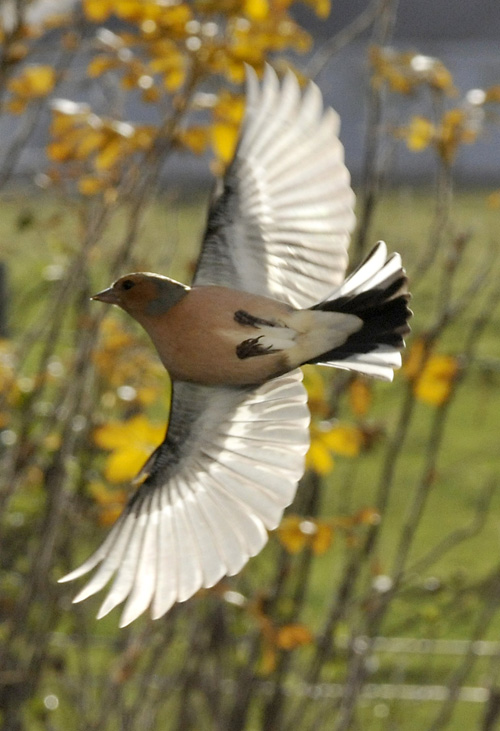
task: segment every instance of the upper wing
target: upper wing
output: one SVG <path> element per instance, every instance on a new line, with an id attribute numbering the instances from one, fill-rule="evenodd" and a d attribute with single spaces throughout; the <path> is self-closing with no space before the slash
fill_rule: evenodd
<path id="1" fill-rule="evenodd" d="M 324 111 L 320 89 L 311 82 L 302 96 L 295 74 L 287 72 L 281 85 L 274 71 L 267 65 L 262 86 L 251 68 L 247 68 L 247 107 L 240 138 L 234 158 L 226 173 L 223 191 L 211 207 L 201 254 L 194 280 L 196 285 L 215 284 L 229 286 L 280 300 L 303 309 L 326 297 L 332 289 L 343 281 L 346 268 L 349 237 L 355 222 L 353 210 L 354 200 L 348 172 L 343 161 L 343 148 L 338 138 L 339 118 L 331 108 Z"/>
<path id="2" fill-rule="evenodd" d="M 150 472 L 99 549 L 85 563 L 61 581 L 73 580 L 100 565 L 96 572 L 74 600 L 80 601 L 97 592 L 116 574 L 114 581 L 98 615 L 103 616 L 127 598 L 120 624 L 125 627 L 151 605 L 152 617 L 160 617 L 177 601 L 188 600 L 199 588 L 213 586 L 223 576 L 236 574 L 250 557 L 258 553 L 268 539 L 266 529 L 274 529 L 279 523 L 284 509 L 293 499 L 298 481 L 303 474 L 305 454 L 309 444 L 308 428 L 309 414 L 300 371 L 294 371 L 253 390 L 206 387 L 178 382 L 174 386 L 171 414 L 167 437 L 146 466 Z"/>

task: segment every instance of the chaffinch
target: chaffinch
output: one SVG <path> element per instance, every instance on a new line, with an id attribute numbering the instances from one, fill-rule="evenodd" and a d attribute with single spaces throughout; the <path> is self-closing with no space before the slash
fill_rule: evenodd
<path id="1" fill-rule="evenodd" d="M 69 581 L 99 567 L 74 601 L 81 601 L 101 589 L 114 574 L 115 579 L 99 612 L 100 618 L 126 599 L 120 625 L 126 626 L 150 606 L 153 619 L 164 615 L 175 602 L 187 600 L 202 587 L 211 587 L 225 575 L 235 575 L 266 543 L 268 530 L 278 527 L 284 509 L 293 500 L 308 447 L 309 414 L 300 366 L 308 362 L 337 367 L 388 380 L 401 364 L 400 350 L 409 327 L 407 279 L 398 254 L 387 255 L 385 243 L 379 242 L 361 265 L 344 281 L 349 240 L 354 223 L 354 198 L 338 135 L 339 119 L 332 109 L 324 110 L 321 93 L 312 81 L 302 95 L 296 77 L 289 71 L 281 83 L 268 65 L 261 85 L 252 69 L 248 69 L 246 111 L 236 152 L 224 178 L 222 189 L 210 207 L 201 253 L 191 287 L 154 273 L 127 274 L 93 298 L 120 306 L 145 328 L 171 377 L 173 393 L 167 437 L 149 459 L 138 477 L 141 483 L 101 547 L 83 565 L 60 580 Z"/>

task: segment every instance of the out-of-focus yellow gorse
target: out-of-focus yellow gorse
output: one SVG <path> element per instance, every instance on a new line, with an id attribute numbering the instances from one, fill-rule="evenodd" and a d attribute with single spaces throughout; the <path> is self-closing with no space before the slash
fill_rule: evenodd
<path id="1" fill-rule="evenodd" d="M 456 106 L 447 109 L 446 99 L 459 97 L 459 92 L 454 84 L 452 74 L 440 59 L 413 52 L 399 51 L 391 47 L 374 46 L 371 50 L 370 57 L 372 68 L 372 85 L 378 89 L 386 86 L 391 92 L 416 97 L 422 92 L 430 92 L 434 105 L 439 111 L 433 118 L 420 114 L 413 115 L 407 124 L 396 129 L 395 136 L 404 140 L 411 151 L 418 152 L 431 147 L 446 166 L 453 163 L 462 144 L 474 144 L 481 135 L 488 116 L 489 105 L 500 102 L 500 87 L 496 85 L 486 89 L 471 89 L 458 102 Z"/>
<path id="2" fill-rule="evenodd" d="M 101 24 L 114 15 L 124 24 L 115 31 L 104 28 L 97 31 L 95 53 L 88 64 L 87 73 L 90 78 L 98 78 L 110 73 L 119 78 L 123 91 L 139 96 L 143 103 L 153 104 L 163 111 L 171 109 L 172 95 L 182 94 L 187 81 L 194 78 L 201 84 L 203 79 L 217 75 L 232 83 L 240 84 L 244 78 L 244 65 L 248 63 L 261 70 L 270 53 L 290 49 L 301 53 L 311 48 L 311 37 L 292 18 L 289 12 L 292 0 L 254 0 L 165 4 L 156 0 L 84 0 L 83 9 L 87 20 Z M 98 114 L 87 105 L 62 100 L 53 105 L 52 141 L 47 150 L 48 157 L 57 165 L 67 163 L 81 193 L 90 196 L 108 192 L 117 185 L 128 167 L 150 152 L 162 130 L 163 119 L 152 125 L 141 124 L 134 120 L 115 119 Z M 193 110 L 202 105 L 205 111 L 204 122 L 178 128 L 174 133 L 175 146 L 201 155 L 210 145 L 217 159 L 215 170 L 219 173 L 231 158 L 243 112 L 243 95 L 221 88 L 215 92 L 193 94 L 190 104 Z M 12 108 L 21 111 L 31 98 L 51 91 L 55 82 L 46 78 L 49 67 L 41 67 L 12 81 L 14 97 L 11 101 Z M 310 0 L 309 4 L 320 17 L 326 17 L 330 8 L 329 0 Z"/>

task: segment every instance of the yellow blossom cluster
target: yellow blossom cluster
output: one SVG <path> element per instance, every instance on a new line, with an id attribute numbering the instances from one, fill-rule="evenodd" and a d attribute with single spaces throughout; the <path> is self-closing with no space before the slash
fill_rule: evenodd
<path id="1" fill-rule="evenodd" d="M 311 425 L 311 444 L 306 460 L 307 466 L 321 475 L 329 474 L 334 469 L 334 455 L 351 458 L 358 456 L 363 446 L 364 438 L 362 430 L 357 426 L 328 421 L 318 423 L 313 421 Z"/>
<path id="2" fill-rule="evenodd" d="M 74 166 L 74 174 L 78 179 L 78 186 L 81 193 L 91 195 L 105 188 L 111 183 L 117 183 L 123 171 L 123 166 L 135 153 L 149 150 L 154 136 L 152 127 L 145 125 L 134 125 L 99 116 L 93 113 L 89 105 L 65 100 L 57 100 L 52 103 L 51 141 L 47 146 L 47 156 L 55 163 L 71 162 Z"/>
<path id="3" fill-rule="evenodd" d="M 216 3 L 203 0 L 192 2 L 165 3 L 159 0 L 84 0 L 84 10 L 88 19 L 101 24 L 114 14 L 130 27 L 117 33 L 103 32 L 99 36 L 111 58 L 100 56 L 91 65 L 92 73 L 101 73 L 107 70 L 122 68 L 126 85 L 141 87 L 141 81 L 149 77 L 148 89 L 155 83 L 155 75 L 159 75 L 165 88 L 171 91 L 178 90 L 184 81 L 189 68 L 203 69 L 205 73 L 222 74 L 237 84 L 243 80 L 245 62 L 261 69 L 269 53 L 289 48 L 299 52 L 309 50 L 312 38 L 288 15 L 292 0 L 228 0 Z M 328 0 L 311 0 L 310 4 L 319 16 L 326 17 L 330 8 Z"/>
<path id="4" fill-rule="evenodd" d="M 188 3 L 167 3 L 156 0 L 83 0 L 84 11 L 89 20 L 96 22 L 103 22 L 113 15 L 128 21 L 143 24 L 149 20 L 171 30 L 182 29 L 191 16 L 191 12 Z"/>
<path id="5" fill-rule="evenodd" d="M 167 38 L 176 43 L 179 51 L 196 56 L 205 64 L 213 65 L 210 70 L 225 73 L 234 80 L 241 79 L 243 62 L 261 65 L 267 53 L 289 47 L 297 51 L 308 50 L 311 38 L 293 20 L 288 12 L 294 0 L 226 0 L 215 2 L 208 0 L 196 0 L 192 2 L 165 3 L 161 0 L 84 0 L 83 6 L 87 19 L 100 24 L 113 15 L 136 27 L 143 41 L 161 41 Z M 307 0 L 309 4 L 319 17 L 326 17 L 330 11 L 330 0 Z M 163 54 L 154 53 L 159 59 Z"/>
<path id="6" fill-rule="evenodd" d="M 261 634 L 262 644 L 262 653 L 260 665 L 260 671 L 262 675 L 268 675 L 275 670 L 279 651 L 292 651 L 303 646 L 311 644 L 314 640 L 313 634 L 305 624 L 297 622 L 293 622 L 285 624 L 279 624 L 266 613 L 264 597 L 260 597 L 256 601 L 251 603 L 249 607 L 250 612 L 257 622 Z"/>
<path id="7" fill-rule="evenodd" d="M 202 93 L 197 90 L 207 78 L 219 77 L 234 84 L 244 81 L 246 63 L 262 70 L 271 53 L 288 49 L 303 53 L 311 47 L 311 37 L 294 20 L 289 12 L 293 0 L 227 0 L 217 3 L 207 0 L 167 3 L 162 0 L 83 0 L 83 10 L 88 20 L 98 24 L 105 24 L 113 17 L 119 21 L 113 31 L 103 25 L 96 32 L 96 51 L 88 64 L 87 73 L 90 79 L 110 74 L 126 93 L 133 93 L 149 104 L 154 104 L 158 112 L 157 121 L 149 125 L 97 115 L 88 105 L 60 99 L 53 104 L 52 140 L 47 149 L 49 159 L 58 164 L 64 163 L 68 174 L 78 180 L 78 189 L 85 195 L 114 192 L 128 164 L 150 151 L 159 137 L 165 134 L 165 121 L 181 104 L 186 112 L 199 110 L 201 97 L 205 114 L 202 122 L 188 126 L 183 122 L 168 130 L 172 143 L 200 155 L 210 144 L 216 157 L 215 171 L 220 173 L 231 158 L 244 109 L 243 96 L 222 87 L 211 93 Z M 24 70 L 20 77 L 11 81 L 11 108 L 20 112 L 29 101 L 52 92 L 56 76 L 50 66 Z M 325 17 L 330 9 L 329 0 L 309 0 L 309 4 L 320 17 Z M 51 177 L 58 178 L 58 168 L 54 168 Z"/>
<path id="8" fill-rule="evenodd" d="M 358 456 L 364 446 L 365 438 L 363 430 L 355 425 L 341 423 L 330 418 L 327 391 L 327 377 L 319 369 L 312 367 L 304 368 L 305 378 L 304 382 L 308 392 L 308 401 L 312 416 L 312 420 L 310 428 L 311 442 L 306 461 L 307 467 L 320 475 L 326 475 L 334 469 L 334 455 L 350 458 Z M 371 401 L 371 392 L 358 383 L 355 383 L 353 397 L 357 415 L 365 415 Z"/>
<path id="9" fill-rule="evenodd" d="M 363 508 L 353 515 L 341 516 L 330 518 L 306 518 L 296 515 L 289 515 L 285 517 L 277 530 L 277 535 L 280 542 L 289 553 L 296 554 L 307 548 L 311 550 L 314 555 L 324 555 L 332 544 L 335 534 L 341 531 L 349 545 L 356 543 L 354 530 L 359 526 L 377 524 L 380 520 L 380 514 L 373 508 Z"/>
<path id="10" fill-rule="evenodd" d="M 454 160 L 459 147 L 463 144 L 472 144 L 477 140 L 479 129 L 475 119 L 464 108 L 455 108 L 445 112 L 437 125 L 429 119 L 420 115 L 414 116 L 408 125 L 399 130 L 399 135 L 405 139 L 409 149 L 415 152 L 420 151 L 428 147 L 433 146 L 442 160 L 449 164 Z"/>
<path id="11" fill-rule="evenodd" d="M 53 90 L 56 82 L 56 74 L 55 70 L 52 66 L 43 64 L 30 64 L 23 67 L 20 73 L 12 78 L 7 85 L 8 90 L 11 95 L 7 103 L 7 108 L 10 113 L 17 114 L 22 114 L 30 102 L 44 98 Z"/>
<path id="12" fill-rule="evenodd" d="M 211 126 L 211 141 L 213 149 L 218 159 L 224 164 L 229 163 L 232 158 L 238 135 L 240 124 L 243 117 L 245 105 L 244 98 L 241 94 L 237 94 L 224 90 L 221 91 L 213 108 L 213 122 Z"/>
<path id="13" fill-rule="evenodd" d="M 484 119 L 483 109 L 486 104 L 500 102 L 500 86 L 496 85 L 486 89 L 473 89 L 468 92 L 458 106 L 450 109 L 445 109 L 437 121 L 420 114 L 413 116 L 407 125 L 396 129 L 395 135 L 405 140 L 409 149 L 416 152 L 433 147 L 443 162 L 448 165 L 452 163 L 461 145 L 475 143 L 481 133 Z M 454 85 L 452 75 L 440 59 L 413 52 L 401 52 L 391 47 L 372 46 L 370 56 L 372 68 L 372 83 L 377 89 L 386 86 L 393 92 L 408 95 L 414 94 L 420 89 L 429 89 L 435 96 L 447 97 L 458 96 L 458 91 Z"/>
<path id="14" fill-rule="evenodd" d="M 87 74 L 92 78 L 96 78 L 110 71 L 119 72 L 122 87 L 126 90 L 139 90 L 144 102 L 157 103 L 165 91 L 171 93 L 177 91 L 185 81 L 188 64 L 188 56 L 180 49 L 175 39 L 170 36 L 153 39 L 149 37 L 141 42 L 138 37 L 129 32 L 115 33 L 107 29 L 99 29 L 97 36 L 102 52 L 95 55 L 88 65 Z M 157 85 L 160 79 L 161 85 Z"/>
<path id="15" fill-rule="evenodd" d="M 168 405 L 168 388 L 164 369 L 152 355 L 149 346 L 137 341 L 122 325 L 118 318 L 108 317 L 101 324 L 101 336 L 92 357 L 99 376 L 102 415 L 114 410 L 119 402 L 125 407 L 126 417 L 107 419 L 92 431 L 93 444 L 103 451 L 102 478 L 90 482 L 89 493 L 97 506 L 99 522 L 106 525 L 112 523 L 120 514 L 128 494 L 120 485 L 133 481 L 153 451 L 163 440 L 165 433 L 165 415 Z M 158 406 L 160 413 L 156 418 L 154 410 Z M 108 367 L 113 362 L 113 368 Z M 153 415 L 148 412 L 153 409 Z"/>
<path id="16" fill-rule="evenodd" d="M 165 425 L 151 421 L 146 414 L 141 413 L 124 420 L 110 420 L 93 431 L 93 443 L 107 453 L 104 462 L 102 479 L 90 481 L 87 491 L 97 505 L 99 522 L 103 525 L 110 525 L 118 518 L 128 498 L 129 490 L 119 486 L 134 481 L 140 471 L 157 446 L 161 443 L 165 434 Z"/>
<path id="17" fill-rule="evenodd" d="M 415 115 L 407 126 L 398 130 L 398 135 L 405 139 L 409 149 L 417 152 L 433 145 L 442 160 L 448 164 L 452 163 L 461 144 L 471 144 L 477 141 L 487 117 L 485 110 L 488 105 L 500 103 L 500 86 L 496 85 L 486 89 L 471 89 L 466 95 L 460 106 L 445 111 L 437 123 L 422 115 Z"/>
<path id="18" fill-rule="evenodd" d="M 378 88 L 386 83 L 392 91 L 408 95 L 424 86 L 451 95 L 456 95 L 456 91 L 451 73 L 439 59 L 413 52 L 401 52 L 391 47 L 373 46 L 370 51 L 370 59 L 373 71 L 372 83 Z"/>
<path id="19" fill-rule="evenodd" d="M 126 482 L 134 478 L 154 450 L 163 440 L 165 433 L 165 425 L 152 423 L 145 414 L 140 414 L 123 421 L 111 421 L 96 429 L 93 435 L 94 443 L 102 449 L 110 452 L 105 464 L 104 475 L 109 482 L 116 483 Z"/>

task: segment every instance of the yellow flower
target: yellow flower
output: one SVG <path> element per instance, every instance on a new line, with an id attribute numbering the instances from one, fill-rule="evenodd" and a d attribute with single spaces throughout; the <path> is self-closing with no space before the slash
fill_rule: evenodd
<path id="1" fill-rule="evenodd" d="M 270 9 L 268 0 L 244 0 L 243 8 L 245 13 L 251 20 L 256 21 L 260 21 L 264 19 L 269 15 Z"/>
<path id="2" fill-rule="evenodd" d="M 405 375 L 413 384 L 413 391 L 417 399 L 430 405 L 437 406 L 443 405 L 450 397 L 453 385 L 459 372 L 459 363 L 456 357 L 439 354 L 427 354 L 426 344 L 422 339 L 418 339 L 413 344 L 403 368 Z"/>
<path id="3" fill-rule="evenodd" d="M 301 530 L 300 525 L 303 519 L 299 516 L 293 516 L 291 515 L 284 518 L 277 530 L 277 535 L 282 545 L 286 548 L 288 552 L 294 554 L 299 552 L 305 547 L 307 540 L 307 535 Z"/>
<path id="4" fill-rule="evenodd" d="M 407 127 L 401 129 L 400 134 L 404 138 L 409 149 L 415 152 L 419 152 L 432 144 L 441 158 L 448 163 L 452 162 L 461 144 L 471 144 L 477 140 L 479 129 L 474 119 L 463 110 L 456 108 L 445 111 L 439 124 L 435 125 L 428 119 L 419 115 L 414 116 Z"/>
<path id="5" fill-rule="evenodd" d="M 313 636 L 310 630 L 305 625 L 298 623 L 291 624 L 288 624 L 278 628 L 276 631 L 275 641 L 278 648 L 288 651 L 307 644 L 311 644 L 313 640 Z"/>
<path id="6" fill-rule="evenodd" d="M 277 650 L 290 651 L 313 642 L 313 634 L 304 624 L 295 622 L 278 626 L 270 616 L 266 614 L 262 597 L 255 602 L 249 605 L 250 612 L 257 622 L 261 634 L 262 644 L 262 654 L 259 669 L 261 674 L 268 675 L 276 669 Z"/>
<path id="7" fill-rule="evenodd" d="M 28 65 L 23 69 L 22 73 L 11 80 L 8 84 L 9 91 L 13 94 L 13 98 L 9 101 L 8 106 L 10 112 L 17 114 L 23 112 L 30 100 L 43 98 L 52 91 L 56 82 L 56 73 L 53 67 L 49 65 Z"/>
<path id="8" fill-rule="evenodd" d="M 51 91 L 54 86 L 56 77 L 54 68 L 49 65 L 30 65 L 25 67 L 21 74 L 10 81 L 8 85 L 9 90 L 19 95 L 30 98 L 44 96 Z"/>
<path id="9" fill-rule="evenodd" d="M 242 96 L 238 94 L 232 94 L 227 91 L 223 91 L 219 96 L 217 101 L 213 108 L 213 123 L 210 129 L 213 150 L 221 162 L 226 165 L 232 159 L 238 136 L 240 125 L 244 112 L 244 100 Z"/>
<path id="10" fill-rule="evenodd" d="M 375 46 L 371 48 L 370 57 L 373 68 L 373 77 L 372 82 L 376 88 L 380 88 L 385 81 L 393 92 L 405 94 L 410 94 L 417 88 L 424 85 L 449 95 L 456 94 L 452 76 L 449 71 L 439 59 L 412 52 L 400 52 L 391 47 Z"/>
<path id="11" fill-rule="evenodd" d="M 326 19 L 329 15 L 331 11 L 331 4 L 330 0 L 307 0 L 307 3 L 312 6 L 317 16 L 321 18 Z"/>
<path id="12" fill-rule="evenodd" d="M 471 144 L 476 141 L 478 134 L 478 130 L 471 121 L 462 109 L 450 109 L 443 115 L 439 129 L 439 133 L 437 143 L 438 151 L 442 158 L 447 162 L 452 162 L 460 145 L 463 144 Z"/>
<path id="13" fill-rule="evenodd" d="M 306 547 L 310 547 L 315 555 L 323 555 L 331 545 L 334 532 L 331 523 L 317 519 L 306 519 L 297 515 L 289 515 L 284 518 L 277 530 L 278 539 L 288 552 L 292 554 L 298 553 Z"/>
<path id="14" fill-rule="evenodd" d="M 434 137 L 435 133 L 434 125 L 427 118 L 417 115 L 412 118 L 408 127 L 405 131 L 407 145 L 409 149 L 416 152 L 424 149 L 430 144 Z"/>
<path id="15" fill-rule="evenodd" d="M 116 60 L 113 57 L 101 54 L 99 54 L 92 59 L 88 65 L 87 70 L 87 75 L 91 78 L 95 78 L 100 76 L 111 69 L 116 68 L 117 64 Z"/>
<path id="16" fill-rule="evenodd" d="M 319 424 L 313 423 L 310 428 L 311 444 L 306 459 L 307 466 L 321 475 L 325 475 L 331 472 L 334 466 L 333 454 L 348 457 L 354 457 L 359 454 L 364 442 L 364 436 L 360 429 L 351 425 L 332 425 L 328 422 Z"/>
<path id="17" fill-rule="evenodd" d="M 447 402 L 451 394 L 453 385 L 459 371 L 459 365 L 457 359 L 452 356 L 440 355 L 435 354 L 429 357 L 421 373 L 414 384 L 414 393 L 417 398 L 425 403 L 435 406 L 440 406 Z"/>
<path id="18" fill-rule="evenodd" d="M 322 432 L 322 437 L 325 444 L 336 454 L 347 457 L 354 457 L 358 455 L 363 445 L 363 435 L 360 429 L 354 426 L 348 425 L 337 425 Z"/>
<path id="19" fill-rule="evenodd" d="M 359 417 L 365 416 L 369 410 L 372 402 L 372 386 L 363 377 L 356 377 L 349 383 L 348 393 L 350 406 L 354 414 Z"/>
<path id="20" fill-rule="evenodd" d="M 310 446 L 306 456 L 306 467 L 316 472 L 320 475 L 327 475 L 334 469 L 334 461 L 330 451 L 321 439 L 312 438 Z M 311 426 L 311 434 L 313 428 Z"/>
<path id="21" fill-rule="evenodd" d="M 53 105 L 53 114 L 50 130 L 52 138 L 47 147 L 47 156 L 58 163 L 77 161 L 80 165 L 74 168 L 84 180 L 79 186 L 82 193 L 92 195 L 109 186 L 112 182 L 113 178 L 134 155 L 142 152 L 150 147 L 153 137 L 153 128 L 148 125 L 134 125 L 109 118 L 101 117 L 92 112 L 87 104 L 76 104 L 68 100 L 57 100 Z M 91 167 L 96 175 L 88 174 Z"/>
<path id="22" fill-rule="evenodd" d="M 101 22 L 107 19 L 107 18 L 111 13 L 113 9 L 113 0 L 83 0 L 83 9 L 88 19 L 94 22 Z"/>
<path id="23" fill-rule="evenodd" d="M 100 178 L 93 175 L 86 176 L 82 176 L 78 181 L 78 189 L 83 195 L 90 196 L 94 195 L 102 190 L 105 185 L 105 181 Z"/>
<path id="24" fill-rule="evenodd" d="M 195 154 L 199 155 L 204 153 L 209 143 L 210 132 L 207 128 L 199 125 L 194 125 L 179 132 L 176 139 L 185 147 Z"/>
<path id="25" fill-rule="evenodd" d="M 409 380 L 414 380 L 419 376 L 424 366 L 426 355 L 426 346 L 425 341 L 421 339 L 415 339 L 412 346 L 408 352 L 407 356 L 403 364 L 402 371 Z"/>
<path id="26" fill-rule="evenodd" d="M 327 399 L 327 392 L 325 382 L 325 377 L 321 370 L 314 366 L 306 366 L 303 368 L 304 380 L 304 384 L 308 393 L 308 404 L 312 415 L 321 418 L 326 418 L 329 412 L 329 407 Z"/>
<path id="27" fill-rule="evenodd" d="M 153 451 L 162 442 L 165 432 L 165 428 L 150 422 L 145 415 L 137 415 L 125 422 L 113 421 L 96 429 L 93 435 L 94 443 L 101 448 L 111 452 L 106 461 L 105 465 L 104 474 L 107 480 L 114 483 L 124 482 L 133 479 L 137 474 Z"/>

